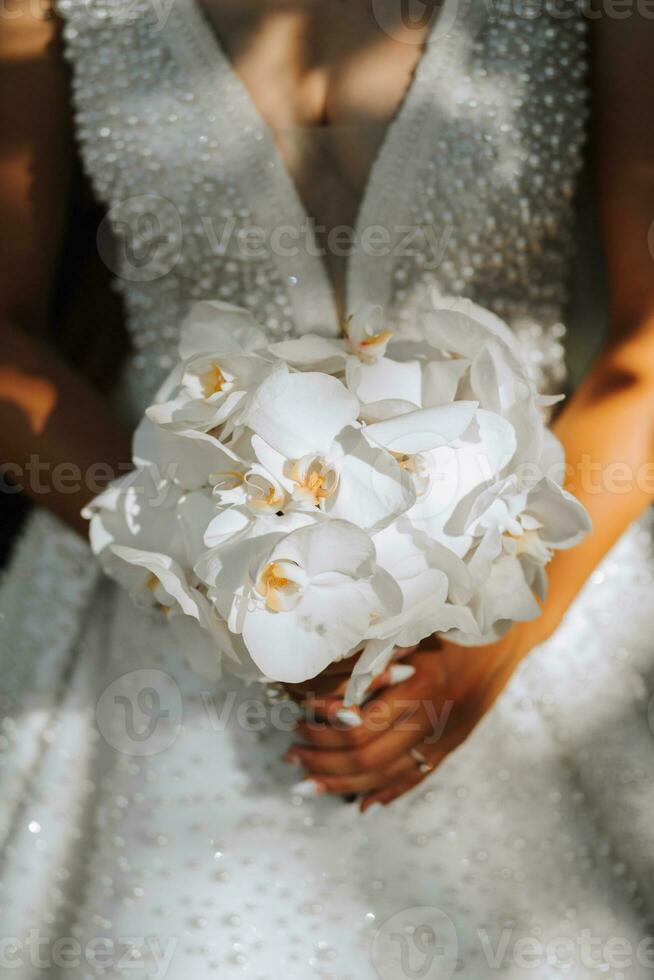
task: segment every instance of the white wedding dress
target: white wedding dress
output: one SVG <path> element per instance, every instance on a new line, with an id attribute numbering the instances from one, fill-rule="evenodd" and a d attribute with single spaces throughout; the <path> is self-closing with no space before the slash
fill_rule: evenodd
<path id="1" fill-rule="evenodd" d="M 592 577 L 552 640 L 533 652 L 466 744 L 416 790 L 367 818 L 338 798 L 307 799 L 290 791 L 300 775 L 278 760 L 290 741 L 286 716 L 267 702 L 260 689 L 227 684 L 214 691 L 190 673 L 166 626 L 137 613 L 124 593 L 101 576 L 86 546 L 46 513 L 36 513 L 21 538 L 1 588 L 2 696 L 0 831 L 2 842 L 0 973 L 9 977 L 300 980 L 374 980 L 591 977 L 634 980 L 654 975 L 654 760 L 654 712 L 648 700 L 654 679 L 654 568 L 648 519 L 631 528 Z M 175 0 L 170 8 L 141 0 L 59 0 L 74 72 L 78 132 L 85 165 L 121 243 L 116 270 L 136 351 L 116 398 L 117 409 L 136 420 L 171 363 L 177 326 L 193 299 L 215 297 L 248 306 L 276 338 L 298 331 L 338 332 L 338 320 L 322 258 L 316 254 L 308 215 L 268 131 L 195 0 Z M 572 249 L 571 199 L 581 158 L 586 100 L 584 25 L 576 14 L 502 14 L 500 4 L 446 0 L 411 85 L 374 161 L 356 223 L 358 246 L 347 261 L 347 308 L 372 298 L 400 325 L 441 293 L 466 295 L 500 313 L 515 329 L 542 388 L 562 387 L 562 313 Z M 374 226 L 389 230 L 389 247 L 371 246 L 364 232 Z M 254 253 L 243 236 L 254 226 L 261 241 Z"/>

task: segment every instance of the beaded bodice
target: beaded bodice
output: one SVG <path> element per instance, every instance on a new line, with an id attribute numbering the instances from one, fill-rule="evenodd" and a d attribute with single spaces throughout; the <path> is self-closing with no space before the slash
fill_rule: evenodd
<path id="1" fill-rule="evenodd" d="M 339 322 L 315 231 L 268 129 L 231 66 L 197 0 L 174 0 L 162 7 L 147 0 L 60 0 L 68 52 L 74 67 L 74 96 L 82 157 L 118 242 L 117 254 L 109 252 L 102 227 L 97 242 L 117 277 L 136 351 L 128 376 L 137 412 L 168 368 L 179 322 L 192 300 L 216 297 L 250 307 L 275 338 L 299 332 L 338 333 Z M 346 302 L 349 311 L 368 298 L 383 304 L 398 325 L 439 294 L 465 295 L 505 316 L 519 335 L 541 386 L 562 381 L 561 323 L 571 239 L 571 198 L 581 157 L 585 115 L 584 22 L 571 10 L 546 13 L 546 6 L 487 4 L 479 0 L 445 0 L 403 103 L 391 123 L 372 167 L 348 247 Z"/>

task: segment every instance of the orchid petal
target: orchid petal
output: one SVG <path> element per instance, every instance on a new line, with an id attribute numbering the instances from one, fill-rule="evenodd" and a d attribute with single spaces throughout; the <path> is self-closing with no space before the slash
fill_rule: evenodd
<path id="1" fill-rule="evenodd" d="M 199 593 L 187 584 L 185 573 L 179 564 L 169 556 L 158 552 L 146 552 L 130 547 L 115 545 L 111 547 L 114 555 L 131 565 L 146 569 L 158 579 L 166 593 L 175 600 L 185 614 L 199 620 L 201 616 L 199 605 Z"/>
<path id="2" fill-rule="evenodd" d="M 358 429 L 347 428 L 336 441 L 342 452 L 339 464 L 339 483 L 336 493 L 325 501 L 325 511 L 331 517 L 346 520 L 366 530 L 378 530 L 411 507 L 415 500 L 415 493 L 410 476 L 386 450 L 370 444 Z"/>
<path id="3" fill-rule="evenodd" d="M 293 531 L 277 544 L 271 554 L 271 560 L 283 559 L 293 561 L 305 568 L 309 576 L 313 577 L 324 572 L 334 572 L 354 576 L 361 574 L 363 570 L 374 562 L 375 552 L 373 543 L 369 535 L 355 525 L 339 519 L 329 519 Z"/>
<path id="4" fill-rule="evenodd" d="M 389 399 L 408 401 L 417 407 L 421 406 L 422 384 L 421 367 L 419 361 L 400 362 L 384 357 L 373 363 L 366 364 L 350 359 L 346 366 L 346 383 L 350 391 L 354 392 L 363 404 L 367 404 Z"/>
<path id="5" fill-rule="evenodd" d="M 197 302 L 191 309 L 181 328 L 179 347 L 180 356 L 185 360 L 199 354 L 236 352 L 249 352 L 265 348 L 267 343 L 266 338 L 250 312 L 243 308 L 228 303 L 213 300 Z"/>
<path id="6" fill-rule="evenodd" d="M 244 413 L 242 421 L 271 446 L 290 459 L 297 459 L 312 452 L 327 453 L 335 437 L 345 426 L 355 421 L 358 413 L 358 402 L 339 380 L 324 374 L 308 372 L 294 374 L 272 375 L 260 385 Z"/>
<path id="7" fill-rule="evenodd" d="M 558 549 L 570 548 L 580 542 L 593 528 L 585 507 L 571 494 L 560 487 L 552 481 L 545 478 L 527 497 L 526 510 L 539 521 L 542 526 L 540 536 L 544 543 Z"/>
<path id="8" fill-rule="evenodd" d="M 467 429 L 475 415 L 478 403 L 461 401 L 447 405 L 419 410 L 366 426 L 365 433 L 368 438 L 392 451 L 407 454 L 421 453 L 453 442 Z"/>
<path id="9" fill-rule="evenodd" d="M 269 345 L 269 351 L 275 356 L 300 368 L 311 368 L 329 373 L 342 369 L 347 355 L 343 341 L 328 338 L 312 334 L 306 334 L 301 337 Z"/>

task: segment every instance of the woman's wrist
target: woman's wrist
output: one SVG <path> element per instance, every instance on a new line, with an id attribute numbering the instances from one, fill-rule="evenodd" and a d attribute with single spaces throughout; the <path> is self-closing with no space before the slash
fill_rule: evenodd
<path id="1" fill-rule="evenodd" d="M 546 641 L 556 629 L 560 618 L 551 614 L 549 610 L 545 610 L 539 617 L 533 620 L 514 624 L 511 628 L 515 633 L 513 648 L 516 661 L 516 665 L 527 656 L 532 650 Z"/>

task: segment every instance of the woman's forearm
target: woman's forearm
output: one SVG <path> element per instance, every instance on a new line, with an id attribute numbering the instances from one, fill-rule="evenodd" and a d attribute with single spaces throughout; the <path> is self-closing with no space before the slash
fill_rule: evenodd
<path id="1" fill-rule="evenodd" d="M 611 341 L 552 427 L 565 447 L 568 470 L 567 486 L 588 509 L 593 523 L 593 534 L 572 550 L 557 553 L 549 567 L 549 592 L 540 619 L 524 627 L 528 645 L 550 634 L 591 573 L 626 528 L 654 500 L 654 283 L 651 242 L 654 207 L 654 111 L 651 99 L 634 97 L 634 93 L 650 91 L 654 72 L 652 53 L 654 23 L 643 16 L 628 18 L 600 18 L 593 23 L 592 70 L 594 109 L 591 137 L 595 181 L 603 247 L 611 299 Z"/>
<path id="2" fill-rule="evenodd" d="M 593 523 L 592 533 L 580 544 L 571 550 L 558 552 L 549 566 L 549 587 L 541 618 L 524 629 L 528 645 L 550 634 L 593 570 L 624 531 L 654 499 L 654 320 L 654 315 L 630 332 L 628 338 L 606 349 L 553 425 L 553 430 L 564 445 L 567 465 L 566 486 L 587 508 Z"/>
<path id="3" fill-rule="evenodd" d="M 81 533 L 85 533 L 85 523 L 80 516 L 80 509 L 113 478 L 130 468 L 130 439 L 99 395 L 51 350 L 30 337 L 13 324 L 1 323 L 0 332 L 0 491 L 7 493 L 23 491 Z"/>

